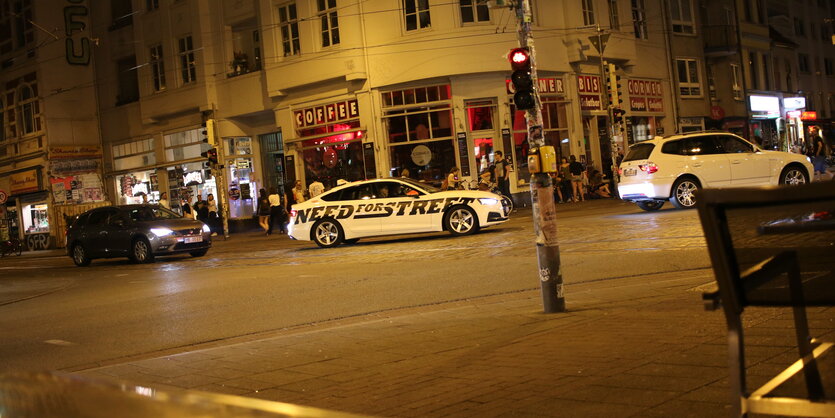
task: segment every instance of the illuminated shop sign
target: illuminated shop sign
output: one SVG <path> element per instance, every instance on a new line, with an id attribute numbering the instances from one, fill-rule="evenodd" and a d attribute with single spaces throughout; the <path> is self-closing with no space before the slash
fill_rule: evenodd
<path id="1" fill-rule="evenodd" d="M 799 110 L 792 110 L 786 112 L 787 118 L 799 118 L 802 116 L 802 112 Z"/>
<path id="2" fill-rule="evenodd" d="M 803 111 L 801 115 L 801 120 L 816 120 L 818 116 L 816 111 Z"/>
<path id="3" fill-rule="evenodd" d="M 789 97 L 783 99 L 783 105 L 786 110 L 794 110 L 801 109 L 806 107 L 806 97 Z"/>
<path id="4" fill-rule="evenodd" d="M 538 92 L 541 94 L 564 94 L 564 86 L 562 78 L 546 78 L 544 77 L 537 80 Z M 515 94 L 515 89 L 510 79 L 505 79 L 507 94 Z"/>
<path id="5" fill-rule="evenodd" d="M 581 110 L 602 110 L 601 87 L 601 80 L 599 76 L 587 75 L 577 75 L 578 84 L 578 88 Z"/>
<path id="6" fill-rule="evenodd" d="M 661 82 L 656 80 L 642 80 L 628 79 L 629 102 L 630 110 L 637 112 L 653 112 L 658 113 L 663 112 L 663 92 Z"/>
<path id="7" fill-rule="evenodd" d="M 359 118 L 359 112 L 357 100 L 348 100 L 304 109 L 300 110 L 294 111 L 294 115 L 297 128 L 300 128 L 354 119 Z"/>
<path id="8" fill-rule="evenodd" d="M 749 98 L 750 108 L 753 118 L 777 118 L 780 114 L 780 102 L 779 98 L 772 96 L 765 96 L 751 95 Z"/>

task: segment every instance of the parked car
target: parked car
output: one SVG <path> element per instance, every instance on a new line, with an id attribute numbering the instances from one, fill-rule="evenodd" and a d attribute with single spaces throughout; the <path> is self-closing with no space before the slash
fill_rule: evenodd
<path id="1" fill-rule="evenodd" d="M 621 199 L 634 202 L 642 209 L 649 211 L 659 209 L 668 199 L 676 208 L 693 208 L 696 203 L 696 191 L 701 188 L 714 188 L 775 185 L 781 184 L 794 185 L 809 182 L 814 171 L 810 160 L 803 155 L 784 152 L 764 150 L 740 137 L 726 132 L 698 132 L 656 138 L 631 146 L 619 168 L 621 180 L 617 187 Z"/>
<path id="2" fill-rule="evenodd" d="M 509 199 L 486 191 L 466 190 L 442 191 L 426 184 L 402 178 L 390 178 L 361 181 L 339 186 L 321 195 L 292 207 L 287 235 L 296 240 L 312 240 L 321 247 L 333 247 L 343 242 L 353 243 L 364 237 L 438 231 L 446 230 L 455 236 L 476 233 L 479 229 L 507 221 L 510 212 Z"/>
<path id="3" fill-rule="evenodd" d="M 198 257 L 205 255 L 211 246 L 211 230 L 205 223 L 189 218 L 185 218 L 171 211 L 156 205 L 122 205 L 96 208 L 79 215 L 67 229 L 67 252 L 77 266 L 88 266 L 93 259 L 100 258 L 127 257 L 138 263 L 152 262 L 155 256 L 185 253 Z"/>

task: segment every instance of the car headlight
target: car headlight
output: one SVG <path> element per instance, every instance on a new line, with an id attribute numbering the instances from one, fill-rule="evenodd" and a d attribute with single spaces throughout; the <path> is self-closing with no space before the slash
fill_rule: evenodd
<path id="1" fill-rule="evenodd" d="M 202 230 L 202 231 L 206 233 L 210 233 L 211 231 L 210 227 L 208 225 L 204 224 L 203 223 Z"/>
<path id="2" fill-rule="evenodd" d="M 168 228 L 152 228 L 151 227 L 150 232 L 159 237 L 168 236 L 166 235 L 174 234 L 172 230 Z"/>
<path id="3" fill-rule="evenodd" d="M 489 206 L 496 205 L 498 202 L 498 200 L 494 198 L 478 198 L 479 202 L 483 205 Z"/>

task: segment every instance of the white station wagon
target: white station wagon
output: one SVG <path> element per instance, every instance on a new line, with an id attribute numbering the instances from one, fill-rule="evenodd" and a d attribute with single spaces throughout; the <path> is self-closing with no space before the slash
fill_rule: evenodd
<path id="1" fill-rule="evenodd" d="M 440 231 L 446 230 L 455 235 L 464 235 L 476 232 L 481 228 L 499 224 L 508 220 L 510 209 L 507 198 L 485 191 L 465 190 L 441 191 L 431 186 L 408 179 L 391 178 L 360 181 L 339 186 L 321 195 L 291 207 L 288 229 L 288 235 L 295 240 L 311 240 L 321 247 L 331 247 L 344 243 L 354 243 L 364 237 Z"/>
<path id="2" fill-rule="evenodd" d="M 765 150 L 731 133 L 717 131 L 681 134 L 667 137 L 659 137 L 633 145 L 619 167 L 621 179 L 617 189 L 621 199 L 634 202 L 642 209 L 649 211 L 659 209 L 667 199 L 677 208 L 690 208 L 696 205 L 696 191 L 700 188 L 718 188 L 808 183 L 814 171 L 812 164 L 805 155 Z"/>

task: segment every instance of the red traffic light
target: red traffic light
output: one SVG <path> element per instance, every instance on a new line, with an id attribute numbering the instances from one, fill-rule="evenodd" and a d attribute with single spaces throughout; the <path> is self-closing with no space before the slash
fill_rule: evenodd
<path id="1" fill-rule="evenodd" d="M 530 67 L 530 58 L 528 50 L 525 48 L 516 48 L 511 50 L 508 56 L 510 62 L 513 69 L 516 70 L 526 69 Z"/>

